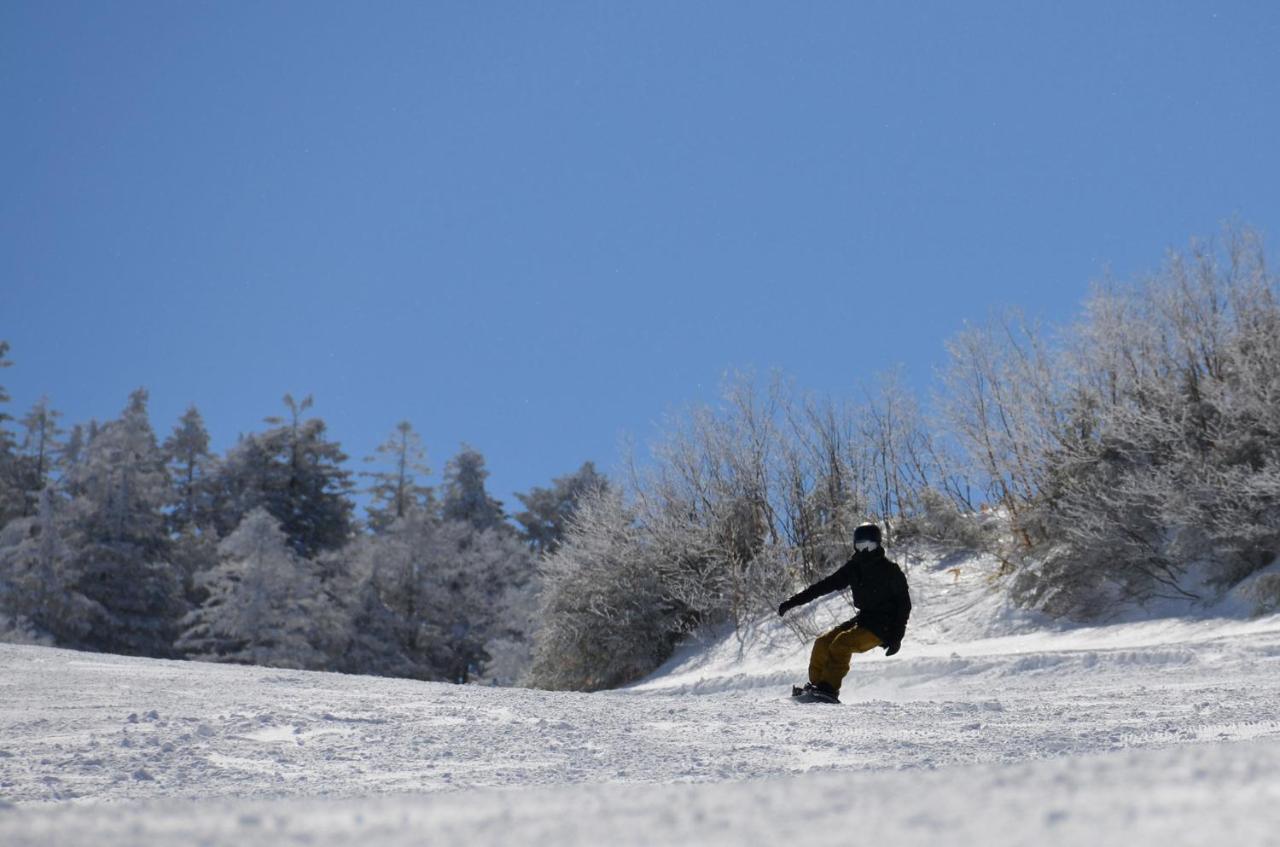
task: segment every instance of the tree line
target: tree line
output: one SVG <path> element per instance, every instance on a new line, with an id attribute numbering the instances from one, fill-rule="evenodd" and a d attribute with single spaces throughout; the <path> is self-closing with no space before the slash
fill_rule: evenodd
<path id="1" fill-rule="evenodd" d="M 410 677 L 429 680 L 514 682 L 528 666 L 538 585 L 536 557 L 557 544 L 581 490 L 604 483 L 590 462 L 571 474 L 518 496 L 524 509 L 509 517 L 485 488 L 488 473 L 483 455 L 466 445 L 445 465 L 440 491 L 424 483 L 430 474 L 421 437 L 403 421 L 367 461 L 372 469 L 356 474 L 307 399 L 284 398 L 284 414 L 266 418 L 267 429 L 243 437 L 223 455 L 214 455 L 200 412 L 189 408 L 162 442 L 151 428 L 146 390 L 137 390 L 116 419 L 63 429 L 60 414 L 43 398 L 19 421 L 0 408 L 0 639 L 144 656 L 175 657 Z M 362 488 L 369 502 L 362 519 L 356 516 L 355 494 Z M 9 367 L 8 343 L 0 342 L 0 367 Z M 0 387 L 0 405 L 10 400 Z"/>

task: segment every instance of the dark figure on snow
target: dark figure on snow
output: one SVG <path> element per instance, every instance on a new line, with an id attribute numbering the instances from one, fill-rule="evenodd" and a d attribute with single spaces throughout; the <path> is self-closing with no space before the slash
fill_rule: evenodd
<path id="1" fill-rule="evenodd" d="M 809 670 L 809 684 L 793 693 L 837 703 L 841 684 L 849 669 L 852 654 L 865 652 L 882 645 L 889 657 L 899 651 L 911 609 L 911 604 L 907 582 L 899 566 L 887 558 L 882 546 L 880 529 L 875 523 L 868 523 L 856 527 L 854 534 L 855 553 L 840 569 L 783 602 L 777 611 L 781 617 L 789 609 L 842 589 L 850 589 L 859 614 L 818 637 L 813 646 Z"/>

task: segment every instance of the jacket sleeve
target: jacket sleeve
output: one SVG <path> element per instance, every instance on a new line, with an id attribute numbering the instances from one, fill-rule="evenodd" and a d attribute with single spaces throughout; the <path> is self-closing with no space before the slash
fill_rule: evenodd
<path id="1" fill-rule="evenodd" d="M 851 560 L 835 572 L 796 594 L 787 601 L 787 605 L 791 607 L 801 606 L 827 594 L 849 587 L 853 562 Z"/>
<path id="2" fill-rule="evenodd" d="M 899 618 L 904 629 L 912 609 L 912 604 L 908 584 L 904 574 L 899 567 L 893 579 L 895 596 L 897 601 Z"/>

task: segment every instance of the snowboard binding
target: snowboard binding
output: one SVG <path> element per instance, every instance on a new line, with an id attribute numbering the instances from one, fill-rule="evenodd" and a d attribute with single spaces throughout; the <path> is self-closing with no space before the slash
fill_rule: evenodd
<path id="1" fill-rule="evenodd" d="M 839 704 L 840 701 L 837 694 L 825 686 L 807 683 L 803 686 L 793 686 L 791 695 L 794 701 L 805 703 L 818 703 Z"/>

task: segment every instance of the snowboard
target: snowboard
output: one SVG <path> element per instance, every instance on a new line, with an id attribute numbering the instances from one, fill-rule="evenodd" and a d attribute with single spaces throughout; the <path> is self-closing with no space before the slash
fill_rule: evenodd
<path id="1" fill-rule="evenodd" d="M 791 698 L 793 702 L 802 703 L 812 703 L 833 704 L 838 705 L 840 702 L 838 698 L 812 688 L 808 688 L 799 686 L 792 686 Z"/>

